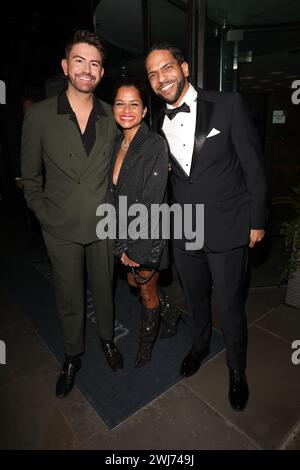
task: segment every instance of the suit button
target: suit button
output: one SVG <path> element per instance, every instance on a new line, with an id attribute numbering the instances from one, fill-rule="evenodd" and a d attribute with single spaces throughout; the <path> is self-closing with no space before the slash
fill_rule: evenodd
<path id="1" fill-rule="evenodd" d="M 82 184 L 82 180 L 80 180 L 79 179 L 78 184 Z"/>
<path id="2" fill-rule="evenodd" d="M 69 155 L 69 157 L 75 157 L 75 154 L 71 152 Z"/>
<path id="3" fill-rule="evenodd" d="M 189 183 L 191 184 L 195 183 L 191 180 L 189 180 Z"/>

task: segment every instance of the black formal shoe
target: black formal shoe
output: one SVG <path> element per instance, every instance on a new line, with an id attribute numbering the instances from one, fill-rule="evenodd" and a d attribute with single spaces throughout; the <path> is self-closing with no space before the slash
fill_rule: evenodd
<path id="1" fill-rule="evenodd" d="M 184 377 L 188 377 L 191 376 L 197 372 L 201 365 L 202 361 L 206 354 L 206 350 L 205 352 L 195 351 L 192 350 L 183 360 L 180 372 Z"/>
<path id="2" fill-rule="evenodd" d="M 117 371 L 118 370 L 123 369 L 123 359 L 122 355 L 112 340 L 109 341 L 101 340 L 101 345 L 108 363 L 110 367 L 113 371 Z"/>
<path id="3" fill-rule="evenodd" d="M 248 399 L 249 395 L 249 391 L 247 382 L 245 372 L 244 370 L 230 370 L 230 377 L 229 400 L 232 408 L 236 411 L 242 411 L 246 406 Z"/>
<path id="4" fill-rule="evenodd" d="M 71 391 L 73 387 L 75 380 L 76 373 L 78 372 L 81 367 L 81 359 L 75 356 L 73 360 L 66 359 L 63 365 L 62 370 L 56 384 L 56 397 L 63 398 L 68 395 Z"/>

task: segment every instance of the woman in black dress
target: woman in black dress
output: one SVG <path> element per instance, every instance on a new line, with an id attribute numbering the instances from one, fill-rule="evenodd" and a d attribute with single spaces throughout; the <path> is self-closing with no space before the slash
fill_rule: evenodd
<path id="1" fill-rule="evenodd" d="M 110 178 L 110 198 L 116 209 L 118 229 L 114 252 L 127 270 L 127 278 L 129 285 L 138 289 L 142 302 L 142 316 L 138 350 L 134 367 L 140 367 L 147 363 L 151 358 L 152 349 L 157 336 L 161 317 L 163 321 L 164 330 L 160 336 L 167 337 L 176 333 L 176 325 L 178 318 L 178 314 L 170 305 L 167 299 L 158 288 L 157 283 L 160 270 L 166 269 L 168 265 L 167 241 L 162 239 L 161 232 L 159 238 L 151 239 L 151 225 L 153 229 L 154 220 L 151 216 L 151 208 L 153 204 L 163 204 L 165 197 L 168 175 L 168 152 L 166 143 L 162 137 L 150 130 L 143 120 L 147 111 L 142 87 L 136 79 L 124 79 L 116 86 L 114 101 L 114 114 L 116 122 L 122 130 L 122 134 L 117 142 L 112 162 Z M 126 201 L 128 210 L 133 204 L 143 204 L 147 210 L 147 216 L 142 223 L 145 237 L 135 239 L 130 236 L 130 224 L 137 216 L 128 217 L 124 214 L 126 221 L 126 229 L 129 233 L 126 238 L 118 238 L 121 222 L 119 212 L 122 198 L 126 197 Z"/>

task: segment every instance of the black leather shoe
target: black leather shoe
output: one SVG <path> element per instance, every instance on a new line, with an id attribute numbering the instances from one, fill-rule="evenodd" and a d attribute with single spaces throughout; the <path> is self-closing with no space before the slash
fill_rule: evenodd
<path id="1" fill-rule="evenodd" d="M 81 362 L 80 358 L 76 357 L 71 361 L 66 359 L 63 365 L 62 370 L 56 384 L 56 397 L 63 398 L 68 395 L 71 391 L 73 387 L 75 380 L 76 373 L 78 372 L 81 367 Z"/>
<path id="2" fill-rule="evenodd" d="M 113 371 L 117 371 L 118 370 L 123 369 L 123 359 L 122 355 L 112 340 L 109 341 L 101 340 L 101 345 L 108 363 L 110 367 Z"/>
<path id="3" fill-rule="evenodd" d="M 230 377 L 229 400 L 232 408 L 236 411 L 242 411 L 246 406 L 248 399 L 249 395 L 249 391 L 247 382 L 245 372 L 244 370 L 230 370 Z"/>
<path id="4" fill-rule="evenodd" d="M 206 354 L 205 352 L 200 352 L 194 351 L 192 350 L 183 360 L 180 372 L 184 377 L 188 377 L 196 373 L 200 367 L 202 361 Z"/>

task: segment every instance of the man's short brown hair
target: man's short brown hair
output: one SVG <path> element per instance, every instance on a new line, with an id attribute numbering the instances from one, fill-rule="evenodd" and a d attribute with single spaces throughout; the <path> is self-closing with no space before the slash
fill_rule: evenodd
<path id="1" fill-rule="evenodd" d="M 84 43 L 94 46 L 99 52 L 103 60 L 105 59 L 105 52 L 103 43 L 99 35 L 95 33 L 91 32 L 87 30 L 76 30 L 73 34 L 68 40 L 65 47 L 65 55 L 67 59 L 72 48 L 75 44 Z"/>

